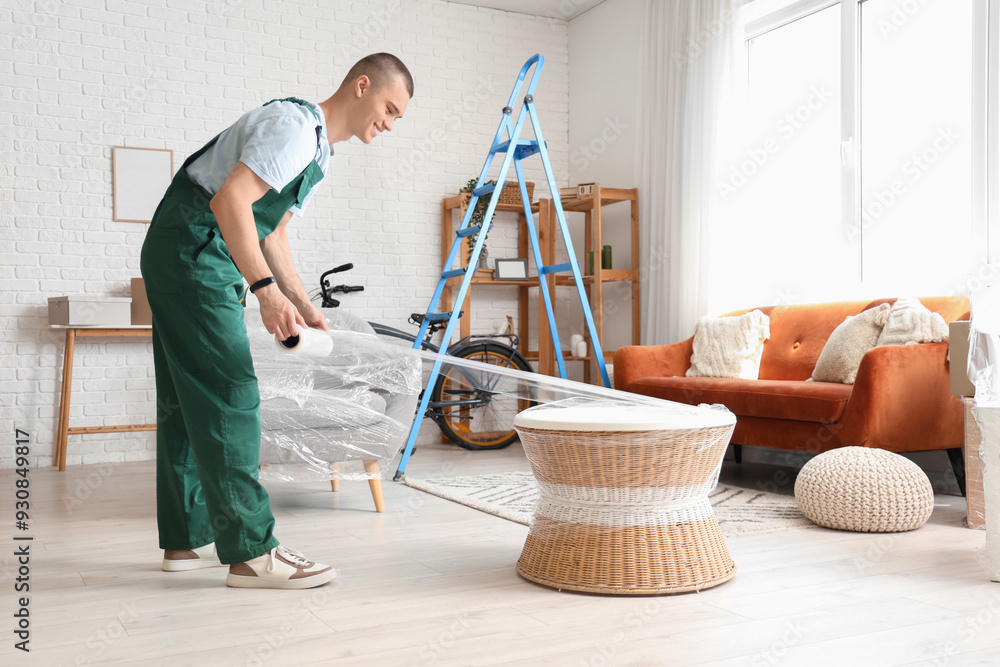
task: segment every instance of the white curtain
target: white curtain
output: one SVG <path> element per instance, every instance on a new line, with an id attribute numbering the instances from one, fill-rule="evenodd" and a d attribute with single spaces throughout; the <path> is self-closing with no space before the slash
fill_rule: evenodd
<path id="1" fill-rule="evenodd" d="M 707 314 L 709 262 L 708 240 L 713 223 L 720 215 L 716 184 L 721 162 L 719 154 L 731 143 L 739 113 L 739 74 L 742 33 L 739 0 L 646 0 L 644 27 L 640 45 L 639 94 L 637 113 L 638 143 L 636 170 L 640 195 L 640 236 L 643 276 L 642 286 L 643 344 L 673 343 L 691 336 L 698 319 Z"/>

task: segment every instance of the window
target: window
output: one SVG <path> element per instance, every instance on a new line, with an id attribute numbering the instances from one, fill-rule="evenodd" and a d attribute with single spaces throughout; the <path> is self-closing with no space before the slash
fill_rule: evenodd
<path id="1" fill-rule="evenodd" d="M 1000 148 L 994 137 L 987 152 L 986 53 L 996 61 L 996 44 L 987 52 L 987 15 L 996 25 L 999 0 L 754 0 L 745 7 L 748 102 L 746 145 L 719 191 L 732 210 L 731 221 L 717 238 L 721 250 L 712 292 L 724 291 L 734 299 L 725 306 L 911 295 L 924 296 L 967 292 L 970 275 L 985 264 L 990 238 L 987 232 L 987 192 L 1000 194 L 1000 184 L 985 180 L 988 156 L 995 164 Z"/>
<path id="2" fill-rule="evenodd" d="M 747 42 L 748 98 L 748 130 L 757 148 L 757 161 L 767 158 L 758 173 L 748 176 L 744 201 L 738 204 L 746 210 L 748 231 L 766 244 L 766 256 L 774 259 L 765 270 L 767 281 L 756 281 L 755 289 L 765 288 L 770 301 L 788 299 L 789 290 L 814 294 L 820 299 L 826 298 L 830 272 L 838 269 L 838 257 L 850 252 L 851 242 L 840 230 L 840 109 L 839 10 L 830 6 L 777 29 L 763 33 Z"/>
<path id="3" fill-rule="evenodd" d="M 907 3 L 896 0 L 866 0 L 860 7 L 860 217 L 861 279 L 883 294 L 927 295 L 953 292 L 974 261 L 985 259 L 976 250 L 982 228 L 973 218 L 973 0 L 935 0 Z"/>

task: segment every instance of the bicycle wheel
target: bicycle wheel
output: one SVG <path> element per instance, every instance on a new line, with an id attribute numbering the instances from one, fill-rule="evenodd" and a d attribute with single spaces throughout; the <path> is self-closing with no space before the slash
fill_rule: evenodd
<path id="1" fill-rule="evenodd" d="M 461 367 L 454 366 L 442 371 L 433 389 L 431 401 L 445 404 L 437 410 L 434 418 L 442 432 L 454 443 L 468 450 L 498 449 L 508 446 L 518 438 L 513 426 L 513 420 L 517 413 L 533 405 L 532 401 L 491 392 L 489 386 L 470 386 L 480 383 L 471 382 Z M 483 341 L 464 345 L 449 354 L 453 356 L 498 366 L 533 372 L 532 366 L 515 350 L 498 342 Z M 449 401 L 463 404 L 449 406 Z"/>

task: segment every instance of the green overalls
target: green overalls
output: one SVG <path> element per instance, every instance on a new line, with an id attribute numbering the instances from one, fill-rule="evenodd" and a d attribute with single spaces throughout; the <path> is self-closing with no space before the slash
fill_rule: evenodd
<path id="1" fill-rule="evenodd" d="M 157 399 L 157 511 L 160 549 L 194 549 L 214 541 L 222 563 L 243 563 L 279 545 L 273 534 L 274 522 L 267 492 L 258 480 L 260 440 L 259 394 L 247 337 L 242 304 L 243 281 L 223 239 L 209 205 L 212 195 L 187 177 L 186 168 L 216 142 L 218 136 L 189 158 L 177 173 L 153 216 L 141 251 L 141 270 L 152 314 L 152 337 Z M 272 233 L 291 206 L 299 204 L 324 174 L 315 159 L 279 193 L 270 190 L 252 206 L 259 240 Z M 317 125 L 317 143 L 323 126 Z"/>

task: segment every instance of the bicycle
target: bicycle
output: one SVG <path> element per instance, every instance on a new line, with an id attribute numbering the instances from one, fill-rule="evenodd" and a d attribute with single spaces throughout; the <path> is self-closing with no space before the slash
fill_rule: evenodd
<path id="1" fill-rule="evenodd" d="M 493 392 L 501 378 L 483 379 L 464 371 L 461 366 L 445 366 L 437 379 L 424 417 L 432 419 L 448 439 L 457 445 L 469 450 L 497 449 L 507 447 L 519 437 L 512 426 L 514 417 L 517 413 L 536 404 L 530 400 Z M 470 335 L 447 347 L 444 353 L 459 358 L 530 372 L 535 370 L 518 350 L 519 337 L 514 333 Z M 364 286 L 331 285 L 327 277 L 354 268 L 349 262 L 321 274 L 319 294 L 324 308 L 337 308 L 341 304 L 333 295 L 364 291 Z M 414 334 L 376 322 L 368 322 L 378 335 L 404 340 L 412 346 L 418 341 Z M 440 347 L 431 342 L 433 335 L 447 326 L 442 323 L 430 323 L 420 349 L 436 353 L 442 352 Z M 412 313 L 408 321 L 419 327 L 424 317 L 422 313 Z"/>

